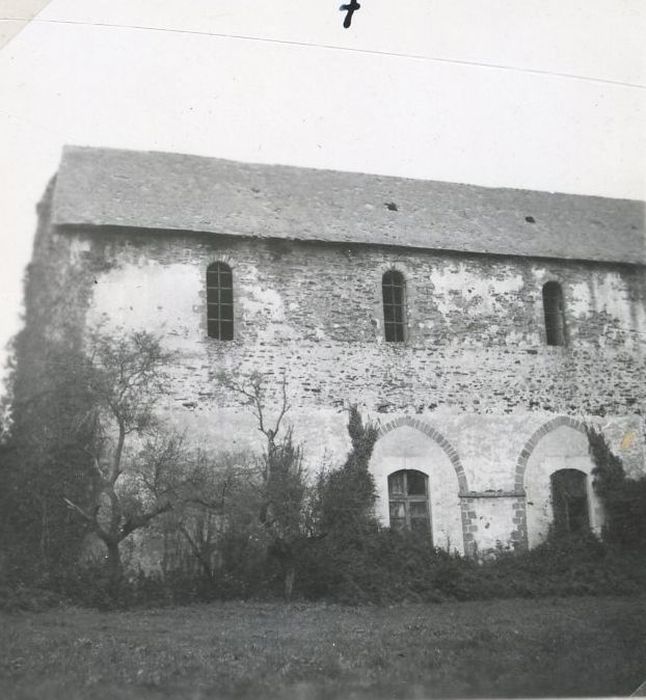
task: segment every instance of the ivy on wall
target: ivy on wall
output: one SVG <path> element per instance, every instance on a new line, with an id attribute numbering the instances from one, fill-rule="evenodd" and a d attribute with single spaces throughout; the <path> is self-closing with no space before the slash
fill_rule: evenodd
<path id="1" fill-rule="evenodd" d="M 593 487 L 604 505 L 605 521 L 603 536 L 606 541 L 627 548 L 646 548 L 646 477 L 635 479 L 627 477 L 621 459 L 613 453 L 603 433 L 588 425 L 586 429 L 590 454 L 595 465 L 593 472 Z"/>

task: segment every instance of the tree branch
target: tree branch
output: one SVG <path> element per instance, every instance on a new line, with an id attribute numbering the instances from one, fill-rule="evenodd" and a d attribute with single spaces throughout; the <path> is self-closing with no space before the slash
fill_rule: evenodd
<path id="1" fill-rule="evenodd" d="M 92 529 L 105 543 L 111 539 L 108 533 L 105 532 L 98 523 L 96 519 L 96 511 L 93 516 L 88 513 L 82 508 L 68 499 L 67 497 L 62 497 L 68 508 L 72 510 L 78 514 L 90 525 Z"/>
<path id="2" fill-rule="evenodd" d="M 72 510 L 73 510 L 83 517 L 88 523 L 95 524 L 95 519 L 79 506 L 75 504 L 66 497 L 62 497 L 67 506 Z"/>
<path id="3" fill-rule="evenodd" d="M 120 541 L 124 539 L 134 531 L 145 526 L 153 519 L 159 515 L 172 509 L 172 506 L 170 502 L 166 502 L 165 504 L 160 506 L 145 514 L 137 516 L 128 517 L 121 529 L 120 534 Z"/>
<path id="4" fill-rule="evenodd" d="M 121 474 L 121 462 L 126 434 L 126 428 L 122 417 L 117 415 L 117 419 L 119 431 L 117 443 L 113 460 L 113 464 L 110 479 L 111 484 L 114 485 Z"/>
<path id="5" fill-rule="evenodd" d="M 286 376 L 284 372 L 281 384 L 282 401 L 281 406 L 281 410 L 275 424 L 275 428 L 273 436 L 274 437 L 277 435 L 280 429 L 281 422 L 286 413 L 290 410 L 291 407 L 288 401 L 287 394 L 287 385 Z"/>
<path id="6" fill-rule="evenodd" d="M 91 457 L 93 469 L 98 477 L 102 485 L 107 485 L 107 482 L 103 473 L 101 470 L 99 462 L 97 455 L 86 447 L 82 447 L 81 450 Z"/>
<path id="7" fill-rule="evenodd" d="M 194 555 L 203 568 L 209 578 L 213 578 L 213 572 L 209 561 L 200 548 L 191 536 L 186 527 L 182 523 L 180 526 L 180 530 L 184 535 L 188 542 L 192 550 Z"/>

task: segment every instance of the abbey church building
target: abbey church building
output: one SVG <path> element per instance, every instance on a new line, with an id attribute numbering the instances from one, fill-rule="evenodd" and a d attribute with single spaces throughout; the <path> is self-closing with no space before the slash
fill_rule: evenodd
<path id="1" fill-rule="evenodd" d="M 283 377 L 292 404 L 287 416 L 311 470 L 341 465 L 349 448 L 346 408 L 354 404 L 381 429 L 370 466 L 378 492 L 378 514 L 385 526 L 425 530 L 435 546 L 464 553 L 497 548 L 533 547 L 546 539 L 550 526 L 601 531 L 604 513 L 593 489 L 586 424 L 601 429 L 630 476 L 644 473 L 644 409 L 646 405 L 646 246 L 643 202 L 476 186 L 273 165 L 256 165 L 178 154 L 66 147 L 57 174 L 44 197 L 28 285 L 32 301 L 27 320 L 48 339 L 83 342 L 84 333 L 98 326 L 107 332 L 151 331 L 176 355 L 165 414 L 196 444 L 213 451 L 256 448 L 260 437 L 252 415 L 218 380 L 219 373 L 264 373 L 277 406 Z"/>

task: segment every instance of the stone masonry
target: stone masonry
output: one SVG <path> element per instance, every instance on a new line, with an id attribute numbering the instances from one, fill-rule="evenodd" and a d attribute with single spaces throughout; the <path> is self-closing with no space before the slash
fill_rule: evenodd
<path id="1" fill-rule="evenodd" d="M 633 242 L 624 261 L 616 248 L 608 261 L 596 250 L 591 259 L 536 255 L 536 240 L 525 255 L 516 242 L 513 255 L 466 249 L 463 236 L 457 249 L 407 244 L 401 231 L 394 244 L 358 240 L 306 236 L 254 235 L 198 224 L 187 230 L 171 224 L 151 227 L 149 218 L 127 208 L 127 226 L 116 214 L 87 216 L 65 193 L 71 186 L 58 179 L 44 199 L 29 285 L 32 299 L 65 298 L 65 310 L 38 314 L 36 303 L 27 323 L 42 323 L 50 334 L 71 333 L 81 342 L 86 329 L 98 326 L 116 333 L 136 328 L 160 334 L 166 347 L 177 352 L 166 416 L 206 449 L 254 449 L 258 441 L 253 419 L 217 379 L 222 370 L 238 373 L 261 371 L 269 376 L 274 400 L 284 376 L 292 406 L 288 415 L 311 468 L 340 465 L 350 445 L 345 432 L 346 408 L 354 403 L 381 428 L 371 466 L 379 494 L 378 515 L 388 525 L 388 476 L 399 469 L 413 469 L 427 475 L 433 540 L 437 546 L 462 552 L 539 544 L 551 523 L 550 474 L 559 469 L 575 469 L 587 475 L 591 527 L 599 532 L 604 516 L 592 488 L 585 424 L 600 426 L 632 475 L 644 472 L 643 412 L 645 404 L 646 290 L 643 261 L 635 257 Z M 214 262 L 226 262 L 233 272 L 234 340 L 208 338 L 206 323 L 206 269 Z M 405 277 L 406 342 L 385 342 L 381 283 L 385 272 L 395 269 Z M 554 347 L 546 344 L 542 289 L 546 281 L 560 282 L 563 293 L 568 344 Z M 241 216 L 243 202 L 223 199 L 220 206 Z M 397 228 L 397 214 L 380 202 L 370 204 L 383 209 L 391 227 Z M 560 205 L 559 220 L 567 219 L 567 195 Z M 91 159 L 92 149 L 83 149 L 84 168 Z M 73 154 L 61 171 L 73 173 Z M 498 226 L 490 214 L 480 226 Z M 156 192 L 145 191 L 149 208 Z M 132 160 L 148 155 L 119 153 Z M 146 188 L 146 182 L 130 182 L 128 186 Z M 606 209 L 620 206 L 609 199 Z"/>

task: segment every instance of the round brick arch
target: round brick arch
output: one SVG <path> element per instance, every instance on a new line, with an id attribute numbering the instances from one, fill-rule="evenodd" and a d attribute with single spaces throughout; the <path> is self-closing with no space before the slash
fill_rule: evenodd
<path id="1" fill-rule="evenodd" d="M 434 428 L 422 421 L 411 417 L 401 417 L 386 423 L 379 428 L 379 436 L 382 436 L 397 428 L 405 426 L 413 428 L 418 430 L 433 440 L 443 449 L 450 461 L 457 475 L 460 495 L 468 493 L 468 487 L 466 475 L 456 450 L 443 434 Z"/>
<path id="2" fill-rule="evenodd" d="M 586 427 L 583 422 L 574 418 L 566 416 L 559 416 L 548 421 L 535 431 L 526 443 L 520 453 L 516 464 L 515 473 L 515 489 L 518 493 L 524 490 L 524 481 L 527 465 L 530 457 L 539 441 L 547 434 L 556 429 L 564 426 L 572 428 L 586 434 Z"/>

